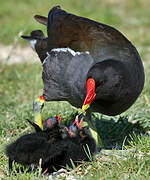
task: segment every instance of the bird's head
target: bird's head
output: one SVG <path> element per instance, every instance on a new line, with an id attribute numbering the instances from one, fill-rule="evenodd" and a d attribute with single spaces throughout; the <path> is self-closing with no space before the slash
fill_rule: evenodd
<path id="1" fill-rule="evenodd" d="M 72 138 L 77 136 L 78 130 L 76 126 L 77 125 L 71 125 L 67 130 L 70 138 L 71 137 Z"/>
<path id="2" fill-rule="evenodd" d="M 71 126 L 68 127 L 70 128 L 65 127 L 66 130 L 69 136 L 69 137 L 73 138 L 77 137 L 78 132 L 77 119 L 77 115 L 75 119 L 75 120 Z"/>
<path id="3" fill-rule="evenodd" d="M 102 62 L 97 63 L 91 67 L 89 71 L 88 71 L 86 84 L 87 88 L 87 91 L 85 99 L 83 104 L 82 109 L 83 112 L 87 110 L 90 106 L 92 104 L 94 105 L 95 102 L 101 106 L 103 107 L 106 106 L 108 107 L 109 105 L 113 104 L 120 95 L 119 92 L 118 94 L 120 88 L 124 86 L 123 83 L 125 81 L 121 80 L 124 78 L 123 75 L 123 71 L 124 69 L 122 63 L 114 60 L 109 59 L 111 60 L 106 60 Z"/>
<path id="4" fill-rule="evenodd" d="M 86 124 L 88 123 L 82 120 L 84 120 L 84 116 L 83 113 L 81 114 L 76 116 L 75 120 L 71 126 L 69 128 L 68 132 L 70 137 L 75 137 L 79 135 L 80 133 L 80 131 L 82 131 L 84 127 L 89 126 Z"/>
<path id="5" fill-rule="evenodd" d="M 46 120 L 45 121 L 43 124 L 43 128 L 44 130 L 54 128 L 52 127 L 59 126 L 61 122 L 61 117 L 60 119 L 61 114 L 56 115 L 58 116 L 52 117 L 51 117 Z"/>
<path id="6" fill-rule="evenodd" d="M 31 47 L 32 47 L 33 50 L 36 50 L 36 44 L 38 44 L 38 40 L 39 41 L 47 38 L 45 37 L 43 32 L 40 30 L 35 30 L 31 32 L 30 35 L 31 36 L 27 36 L 23 35 L 21 37 L 29 42 Z"/>
<path id="7" fill-rule="evenodd" d="M 33 109 L 34 113 L 41 113 L 42 108 L 43 109 L 45 102 L 45 100 L 43 96 L 42 96 L 38 97 L 38 98 L 34 100 L 33 105 Z"/>
<path id="8" fill-rule="evenodd" d="M 83 104 L 82 109 L 83 112 L 87 110 L 90 106 L 93 101 L 97 96 L 97 90 L 99 86 L 103 86 L 105 82 L 105 78 L 102 70 L 100 66 L 98 65 L 101 63 L 97 63 L 93 66 L 92 66 L 88 72 L 86 84 L 87 91 L 85 99 Z"/>

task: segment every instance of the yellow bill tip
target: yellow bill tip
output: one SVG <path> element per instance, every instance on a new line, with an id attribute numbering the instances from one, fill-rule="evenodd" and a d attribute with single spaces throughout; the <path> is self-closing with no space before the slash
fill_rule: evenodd
<path id="1" fill-rule="evenodd" d="M 85 104 L 87 105 L 83 105 L 82 108 L 82 112 L 85 112 L 90 106 L 90 104 Z"/>

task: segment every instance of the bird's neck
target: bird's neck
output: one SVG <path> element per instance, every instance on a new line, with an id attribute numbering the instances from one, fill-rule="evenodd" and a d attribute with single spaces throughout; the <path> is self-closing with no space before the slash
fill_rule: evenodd
<path id="1" fill-rule="evenodd" d="M 35 51 L 35 48 L 37 41 L 36 39 L 31 39 L 33 40 L 29 40 L 30 45 L 33 50 Z"/>
<path id="2" fill-rule="evenodd" d="M 96 125 L 95 122 L 92 121 L 91 111 L 88 109 L 86 113 L 86 117 L 85 118 L 88 123 L 90 132 L 91 132 L 91 134 L 94 139 L 96 143 L 97 147 L 103 147 L 103 145 L 100 137 L 97 131 Z"/>
<path id="3" fill-rule="evenodd" d="M 38 41 L 35 47 L 35 49 L 42 63 L 43 63 L 44 60 L 47 56 L 47 38 L 46 38 L 42 40 L 40 40 Z"/>

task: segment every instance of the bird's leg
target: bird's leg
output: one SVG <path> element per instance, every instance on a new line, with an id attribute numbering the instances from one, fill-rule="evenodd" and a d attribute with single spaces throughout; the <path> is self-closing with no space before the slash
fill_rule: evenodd
<path id="1" fill-rule="evenodd" d="M 43 96 L 40 96 L 40 97 L 35 100 L 34 99 L 33 106 L 34 117 L 34 121 L 42 130 L 43 128 L 42 117 L 41 113 L 45 103 L 45 100 Z"/>
<path id="2" fill-rule="evenodd" d="M 88 109 L 86 112 L 86 121 L 87 121 L 92 135 L 95 140 L 97 145 L 101 147 L 99 148 L 103 147 L 103 145 L 100 137 L 98 133 L 97 134 L 97 129 L 94 122 L 92 120 L 92 116 L 90 115 L 92 115 L 90 111 Z"/>

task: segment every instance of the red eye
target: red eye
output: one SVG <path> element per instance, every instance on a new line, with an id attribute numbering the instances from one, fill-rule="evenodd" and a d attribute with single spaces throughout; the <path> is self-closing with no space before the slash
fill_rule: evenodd
<path id="1" fill-rule="evenodd" d="M 104 85 L 104 81 L 101 81 L 100 84 L 100 86 L 103 86 Z"/>

